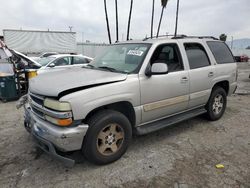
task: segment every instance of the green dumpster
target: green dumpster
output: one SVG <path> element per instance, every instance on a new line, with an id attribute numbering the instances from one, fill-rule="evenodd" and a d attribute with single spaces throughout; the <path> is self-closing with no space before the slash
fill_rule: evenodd
<path id="1" fill-rule="evenodd" d="M 10 64 L 0 64 L 0 99 L 5 102 L 11 100 L 18 99 L 18 92 L 16 83 L 16 79 L 15 75 L 13 71 L 13 66 Z"/>
<path id="2" fill-rule="evenodd" d="M 4 102 L 11 100 L 17 99 L 18 97 L 18 91 L 16 87 L 16 85 L 15 76 L 13 75 L 9 76 L 0 76 L 0 99 Z"/>

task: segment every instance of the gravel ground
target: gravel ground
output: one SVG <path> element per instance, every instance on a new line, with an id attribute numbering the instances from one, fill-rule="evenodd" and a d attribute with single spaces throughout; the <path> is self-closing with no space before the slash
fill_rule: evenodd
<path id="1" fill-rule="evenodd" d="M 172 187 L 176 188 L 197 187 L 223 187 L 246 188 L 250 186 L 250 95 L 246 95 L 250 90 L 250 82 L 247 78 L 249 74 L 249 65 L 241 64 L 239 72 L 240 83 L 237 91 L 238 95 L 234 95 L 228 98 L 228 107 L 222 119 L 215 122 L 210 122 L 202 117 L 198 117 L 178 124 L 160 131 L 144 136 L 134 138 L 130 147 L 125 155 L 118 161 L 109 165 L 103 166 L 96 166 L 84 160 L 80 160 L 73 168 L 66 168 L 61 163 L 54 160 L 34 147 L 31 136 L 27 133 L 23 127 L 23 110 L 15 110 L 15 102 L 4 103 L 0 103 L 0 187 L 76 187 Z M 218 169 L 214 166 L 217 164 L 223 164 L 226 168 Z M 74 157 L 79 158 L 78 153 L 74 153 Z"/>

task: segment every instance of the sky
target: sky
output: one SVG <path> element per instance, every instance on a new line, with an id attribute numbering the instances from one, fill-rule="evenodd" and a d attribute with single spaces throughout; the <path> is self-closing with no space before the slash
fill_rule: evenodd
<path id="1" fill-rule="evenodd" d="M 65 31 L 69 31 L 69 26 L 73 26 L 72 31 L 77 32 L 77 39 L 79 42 L 88 40 L 92 42 L 108 42 L 103 0 L 7 0 L 0 0 L 0 36 L 3 29 L 41 30 Z M 245 38 L 250 38 L 250 0 L 180 0 L 179 24 L 178 29 L 178 34 L 195 35 L 206 35 L 218 37 L 221 33 L 226 33 L 229 41 L 233 35 L 234 39 Z M 152 8 L 152 0 L 134 0 L 131 24 L 130 38 L 135 39 L 141 39 L 150 35 L 151 12 Z M 175 16 L 177 0 L 170 0 L 164 12 L 160 34 L 173 34 L 175 26 Z M 130 0 L 118 0 L 119 22 L 119 41 L 126 40 L 127 24 L 130 4 Z M 114 0 L 106 0 L 110 24 L 112 41 L 115 41 L 115 9 Z M 155 0 L 154 36 L 156 32 L 161 11 L 161 0 Z"/>

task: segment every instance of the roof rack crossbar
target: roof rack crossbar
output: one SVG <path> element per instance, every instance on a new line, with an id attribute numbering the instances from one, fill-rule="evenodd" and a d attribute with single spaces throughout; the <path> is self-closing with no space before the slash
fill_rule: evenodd
<path id="1" fill-rule="evenodd" d="M 168 37 L 173 37 L 170 39 L 178 39 L 191 38 L 195 38 L 204 39 L 208 38 L 209 40 L 209 38 L 215 40 L 219 40 L 218 38 L 211 36 L 189 36 L 182 34 L 178 35 L 162 35 L 150 37 L 146 37 L 142 40 L 145 41 L 149 39 L 159 38 Z"/>
<path id="2" fill-rule="evenodd" d="M 210 39 L 208 38 L 215 40 L 220 40 L 218 38 L 211 36 L 186 36 L 182 37 L 176 36 L 178 37 L 173 37 L 173 39 L 184 38 L 196 38 L 203 39 L 207 38 Z"/>
<path id="3" fill-rule="evenodd" d="M 176 37 L 174 36 L 179 37 L 183 37 L 187 35 L 158 35 L 160 36 L 146 37 L 142 40 L 145 41 L 149 39 L 159 38 L 168 37 Z"/>

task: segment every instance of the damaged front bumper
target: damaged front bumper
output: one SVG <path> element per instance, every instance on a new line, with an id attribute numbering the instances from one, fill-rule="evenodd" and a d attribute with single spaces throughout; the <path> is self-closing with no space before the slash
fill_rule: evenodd
<path id="1" fill-rule="evenodd" d="M 72 127 L 59 127 L 52 124 L 36 116 L 32 111 L 28 104 L 25 104 L 24 108 L 25 112 L 25 118 L 24 125 L 27 131 L 32 134 L 36 142 L 37 146 L 57 160 L 61 161 L 67 166 L 74 166 L 74 160 L 64 157 L 56 152 L 59 151 L 66 152 L 80 150 L 82 146 L 83 140 L 88 128 L 88 125 L 84 124 Z"/>

